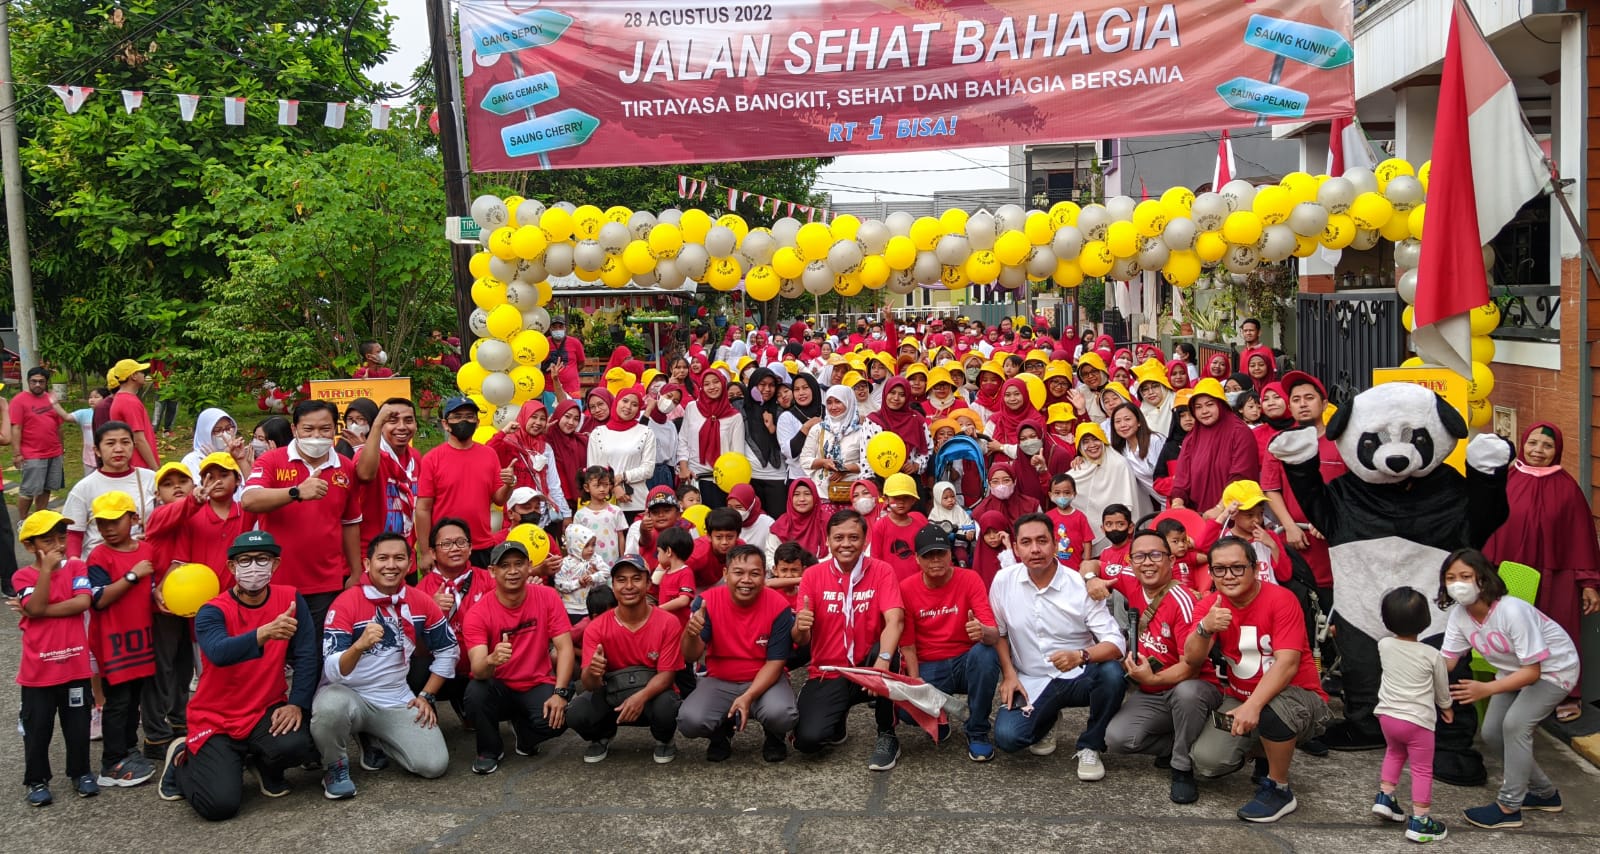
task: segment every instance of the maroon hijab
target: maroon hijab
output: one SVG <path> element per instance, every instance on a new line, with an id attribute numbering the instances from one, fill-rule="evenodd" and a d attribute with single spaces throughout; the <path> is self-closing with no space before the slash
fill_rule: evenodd
<path id="1" fill-rule="evenodd" d="M 913 409 L 914 397 L 909 381 L 902 377 L 896 376 L 888 379 L 883 390 L 882 405 L 878 410 L 868 416 L 868 420 L 881 426 L 885 431 L 897 434 L 904 440 L 909 455 L 926 454 L 929 450 L 927 443 L 927 419 L 923 414 Z M 898 387 L 903 391 L 906 401 L 899 410 L 890 410 L 887 403 L 888 393 Z"/>
<path id="2" fill-rule="evenodd" d="M 991 587 L 994 579 L 1001 567 L 999 559 L 1000 551 L 989 546 L 981 536 L 982 532 L 998 529 L 1009 532 L 1010 526 L 1002 513 L 996 510 L 990 510 L 974 515 L 980 535 L 975 545 L 973 569 L 983 578 L 986 588 Z"/>
<path id="3" fill-rule="evenodd" d="M 587 438 L 575 433 L 566 433 L 559 428 L 559 422 L 567 412 L 580 409 L 579 401 L 568 399 L 558 405 L 550 419 L 544 435 L 550 453 L 554 456 L 563 493 L 570 507 L 575 509 L 579 502 L 578 496 L 579 474 L 587 465 Z"/>
<path id="4" fill-rule="evenodd" d="M 826 496 L 820 493 L 813 481 L 808 478 L 801 478 L 791 481 L 788 492 L 788 510 L 780 516 L 771 528 L 771 532 L 785 542 L 795 542 L 799 544 L 815 557 L 821 558 L 827 554 L 826 540 L 827 518 L 823 510 Z M 810 511 L 802 514 L 793 509 L 795 490 L 805 487 L 813 496 L 813 505 Z"/>
<path id="5" fill-rule="evenodd" d="M 993 495 L 991 491 L 971 509 L 970 513 L 974 518 L 978 518 L 988 511 L 998 511 L 1004 520 L 1004 526 L 1008 531 L 1011 525 L 1021 516 L 1040 510 L 1040 503 L 1026 493 L 1017 470 L 1020 466 L 1009 462 L 996 462 L 987 473 L 991 478 L 995 472 L 1003 471 L 1012 476 L 1015 483 L 1011 497 L 1002 500 Z M 1026 470 L 1031 474 L 1032 468 Z"/>

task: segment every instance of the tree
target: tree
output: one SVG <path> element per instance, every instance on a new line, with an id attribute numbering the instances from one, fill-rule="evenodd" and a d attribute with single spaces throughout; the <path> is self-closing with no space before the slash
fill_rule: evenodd
<path id="1" fill-rule="evenodd" d="M 442 166 L 411 144 L 346 144 L 330 150 L 272 161 L 242 175 L 219 166 L 208 171 L 205 184 L 217 210 L 225 211 L 238 233 L 214 232 L 203 243 L 227 263 L 227 273 L 206 285 L 207 308 L 189 324 L 182 378 L 206 400 L 223 400 L 237 392 L 242 378 L 272 379 L 281 386 L 296 386 L 304 380 L 344 373 L 356 363 L 355 345 L 368 336 L 384 341 L 399 374 L 412 373 L 431 328 L 454 326 L 448 248 L 439 222 L 444 203 Z"/>
<path id="2" fill-rule="evenodd" d="M 231 214 L 217 210 L 201 179 L 217 168 L 245 173 L 265 162 L 290 160 L 302 152 L 321 152 L 366 135 L 358 110 L 346 129 L 323 128 L 318 101 L 361 101 L 370 84 L 358 74 L 388 52 L 391 20 L 377 3 L 349 0 L 125 0 L 113 3 L 74 0 L 28 0 L 12 4 L 12 41 L 16 73 L 23 82 L 86 85 L 98 89 L 78 113 L 69 116 L 48 89 L 24 89 L 18 109 L 30 201 L 30 228 L 43 354 L 56 365 L 97 375 L 118 358 L 159 354 L 204 307 L 204 282 L 228 271 L 208 239 L 233 230 Z M 227 126 L 217 95 L 250 97 L 246 126 Z M 303 100 L 307 113 L 297 127 L 276 126 L 277 97 Z M 206 94 L 192 122 L 182 122 L 172 93 Z M 143 108 L 126 115 L 117 92 L 124 89 L 148 92 Z"/>

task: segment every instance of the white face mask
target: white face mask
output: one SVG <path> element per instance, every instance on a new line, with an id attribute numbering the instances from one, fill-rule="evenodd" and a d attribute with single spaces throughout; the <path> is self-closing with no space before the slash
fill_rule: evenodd
<path id="1" fill-rule="evenodd" d="M 1036 439 L 1020 440 L 1018 447 L 1020 452 L 1028 456 L 1032 456 L 1041 452 L 1043 447 L 1042 440 Z"/>
<path id="2" fill-rule="evenodd" d="M 852 505 L 857 512 L 864 515 L 869 513 L 876 507 L 877 501 L 869 496 L 862 496 L 854 500 Z"/>
<path id="3" fill-rule="evenodd" d="M 746 509 L 742 509 L 737 511 L 742 522 L 743 521 L 748 521 L 750 514 L 750 510 Z"/>
<path id="4" fill-rule="evenodd" d="M 386 351 L 380 350 L 376 356 L 376 360 L 377 364 L 382 365 L 386 364 L 389 357 Z"/>
<path id="5" fill-rule="evenodd" d="M 267 442 L 263 440 L 252 440 L 251 447 L 254 454 L 258 456 L 267 453 L 270 449 Z"/>
<path id="6" fill-rule="evenodd" d="M 1013 495 L 1014 484 L 999 484 L 991 487 L 991 494 L 1001 500 L 1006 500 Z"/>
<path id="7" fill-rule="evenodd" d="M 266 566 L 237 566 L 235 570 L 235 577 L 238 587 L 246 593 L 256 593 L 266 587 L 270 580 L 273 571 L 270 565 Z"/>
<path id="8" fill-rule="evenodd" d="M 211 449 L 213 452 L 218 451 L 226 451 L 237 434 L 232 430 L 226 430 L 212 435 Z"/>
<path id="9" fill-rule="evenodd" d="M 369 433 L 370 429 L 370 425 L 363 423 L 355 422 L 347 425 L 347 431 L 358 437 L 365 438 Z"/>
<path id="10" fill-rule="evenodd" d="M 309 459 L 320 459 L 328 455 L 333 445 L 334 440 L 322 437 L 314 437 L 310 438 L 296 438 L 295 440 L 300 456 Z"/>
<path id="11" fill-rule="evenodd" d="M 674 406 L 673 399 L 662 397 L 656 403 L 657 408 L 660 413 L 665 414 L 670 413 Z"/>
<path id="12" fill-rule="evenodd" d="M 1462 605 L 1469 605 L 1478 600 L 1479 592 L 1477 585 L 1471 582 L 1459 581 L 1446 584 L 1446 591 L 1453 600 Z"/>

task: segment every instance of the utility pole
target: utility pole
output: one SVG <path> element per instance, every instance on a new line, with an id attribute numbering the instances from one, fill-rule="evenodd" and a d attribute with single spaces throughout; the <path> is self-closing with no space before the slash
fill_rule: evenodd
<path id="1" fill-rule="evenodd" d="M 12 71 L 9 37 L 9 2 L 0 2 L 0 164 L 3 168 L 3 180 L 14 302 L 13 313 L 23 374 L 38 365 L 39 358 L 23 191 L 15 113 L 14 78 Z"/>
<path id="2" fill-rule="evenodd" d="M 461 112 L 459 65 L 452 15 L 448 0 L 428 0 L 428 21 L 430 34 L 432 62 L 439 118 L 439 142 L 445 178 L 446 216 L 464 216 L 470 215 L 469 176 L 464 135 L 464 116 Z M 472 278 L 469 268 L 472 251 L 468 245 L 451 243 L 451 264 L 457 314 L 457 329 L 461 358 L 465 362 L 473 335 L 467 321 L 474 307 L 471 297 Z"/>

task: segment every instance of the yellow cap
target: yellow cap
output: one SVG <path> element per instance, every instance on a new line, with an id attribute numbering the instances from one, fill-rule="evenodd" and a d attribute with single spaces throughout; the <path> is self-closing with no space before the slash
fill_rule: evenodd
<path id="1" fill-rule="evenodd" d="M 751 365 L 755 361 L 751 356 L 746 355 L 739 358 L 736 365 L 736 371 L 741 374 L 747 366 Z"/>
<path id="2" fill-rule="evenodd" d="M 782 363 L 785 369 L 790 375 L 791 379 L 799 372 L 800 366 L 794 359 L 785 359 Z"/>
<path id="3" fill-rule="evenodd" d="M 961 429 L 959 423 L 952 417 L 943 417 L 934 421 L 929 425 L 930 433 L 936 436 L 941 429 L 948 428 L 955 432 L 959 433 Z"/>
<path id="4" fill-rule="evenodd" d="M 840 384 L 848 388 L 861 383 L 869 381 L 859 372 L 852 370 L 845 374 Z"/>
<path id="5" fill-rule="evenodd" d="M 1073 407 L 1068 403 L 1060 402 L 1049 406 L 1047 414 L 1047 424 L 1050 424 L 1073 421 L 1076 417 Z"/>
<path id="6" fill-rule="evenodd" d="M 1091 366 L 1103 372 L 1107 372 L 1107 367 L 1105 362 L 1099 354 L 1092 351 L 1084 353 L 1078 361 L 1077 366 L 1080 369 L 1086 365 Z"/>
<path id="7" fill-rule="evenodd" d="M 176 473 L 181 474 L 184 479 L 192 481 L 194 476 L 183 463 L 176 461 L 165 463 L 156 472 L 154 482 L 158 485 L 170 474 Z"/>
<path id="8" fill-rule="evenodd" d="M 890 373 L 894 372 L 897 366 L 896 358 L 887 353 L 879 353 L 874 357 L 887 368 Z"/>
<path id="9" fill-rule="evenodd" d="M 648 389 L 651 384 L 655 379 L 659 378 L 663 375 L 660 370 L 653 368 L 647 368 L 642 373 L 640 377 L 640 385 Z"/>
<path id="10" fill-rule="evenodd" d="M 928 372 L 928 381 L 930 387 L 943 384 L 957 385 L 949 369 L 943 366 L 939 366 L 934 368 Z"/>
<path id="11" fill-rule="evenodd" d="M 1179 407 L 1185 407 L 1189 404 L 1191 399 L 1195 392 L 1191 387 L 1176 391 L 1174 398 L 1174 406 Z"/>
<path id="12" fill-rule="evenodd" d="M 921 346 L 919 340 L 914 336 L 906 336 L 900 342 L 899 347 L 902 348 L 909 346 L 920 350 Z"/>
<path id="13" fill-rule="evenodd" d="M 107 373 L 108 388 L 115 388 L 139 371 L 147 371 L 151 368 L 151 364 L 130 359 L 121 359 Z"/>
<path id="14" fill-rule="evenodd" d="M 32 513 L 23 521 L 19 531 L 19 539 L 24 542 L 35 537 L 48 533 L 60 526 L 65 526 L 69 522 L 62 514 L 48 510 L 39 510 Z"/>
<path id="15" fill-rule="evenodd" d="M 1149 382 L 1155 382 L 1171 391 L 1171 381 L 1163 365 L 1153 359 L 1149 359 L 1134 368 L 1134 374 L 1136 381 L 1136 386 Z"/>
<path id="16" fill-rule="evenodd" d="M 913 363 L 906 368 L 903 376 L 908 378 L 914 375 L 919 374 L 926 376 L 930 375 L 928 368 L 923 363 Z"/>
<path id="17" fill-rule="evenodd" d="M 1071 368 L 1067 362 L 1062 360 L 1055 360 L 1048 363 L 1045 371 L 1044 378 L 1047 382 L 1052 379 L 1058 378 L 1073 379 Z"/>
<path id="18" fill-rule="evenodd" d="M 983 433 L 985 430 L 985 424 L 982 417 L 976 411 L 966 407 L 954 410 L 950 413 L 949 417 L 958 421 L 964 417 L 973 423 L 978 433 Z"/>
<path id="19" fill-rule="evenodd" d="M 1321 418 L 1323 424 L 1326 425 L 1330 420 L 1338 408 L 1334 405 L 1330 403 L 1325 406 Z"/>
<path id="20" fill-rule="evenodd" d="M 1263 503 L 1267 500 L 1265 495 L 1259 484 L 1252 480 L 1239 480 L 1228 485 L 1221 496 L 1223 505 L 1237 503 L 1240 509 L 1249 509 Z"/>
<path id="21" fill-rule="evenodd" d="M 718 360 L 713 362 L 708 366 L 708 370 L 719 370 L 727 374 L 731 374 L 732 372 L 731 368 L 723 360 Z"/>
<path id="22" fill-rule="evenodd" d="M 112 520 L 119 519 L 128 514 L 138 512 L 134 499 L 125 492 L 113 491 L 102 494 L 94 499 L 91 504 L 91 517 L 95 519 Z"/>
<path id="23" fill-rule="evenodd" d="M 915 481 L 908 474 L 896 472 L 886 479 L 883 491 L 884 497 L 901 496 L 914 498 L 919 497 Z"/>
<path id="24" fill-rule="evenodd" d="M 1133 402 L 1133 397 L 1125 385 L 1119 382 L 1113 381 L 1103 386 L 1100 393 L 1102 394 L 1107 391 L 1113 391 L 1129 403 Z"/>
<path id="25" fill-rule="evenodd" d="M 620 367 L 614 367 L 605 372 L 604 379 L 606 388 L 614 395 L 623 389 L 633 386 L 637 378 L 631 373 Z"/>
<path id="26" fill-rule="evenodd" d="M 980 369 L 980 373 L 991 373 L 997 376 L 1004 377 L 1004 368 L 1000 361 L 988 361 L 983 364 Z"/>
<path id="27" fill-rule="evenodd" d="M 1033 362 L 1048 363 L 1050 360 L 1049 354 L 1042 349 L 1037 348 L 1027 352 L 1023 362 Z"/>
<path id="28" fill-rule="evenodd" d="M 828 357 L 827 364 L 833 366 L 849 364 L 849 360 L 845 355 L 839 352 L 835 352 Z"/>
<path id="29" fill-rule="evenodd" d="M 1226 404 L 1227 399 L 1226 394 L 1220 382 L 1216 378 L 1208 377 L 1200 380 L 1191 390 L 1191 402 L 1193 397 L 1204 396 L 1211 397 Z"/>
<path id="30" fill-rule="evenodd" d="M 1109 442 L 1102 428 L 1098 424 L 1091 422 L 1086 422 L 1081 424 L 1076 428 L 1075 435 L 1075 444 L 1081 445 L 1083 439 L 1087 436 L 1093 436 L 1103 443 Z"/>
<path id="31" fill-rule="evenodd" d="M 215 466 L 237 473 L 242 473 L 235 459 L 228 452 L 218 451 L 208 455 L 202 460 L 199 468 L 203 476 L 207 468 Z"/>

